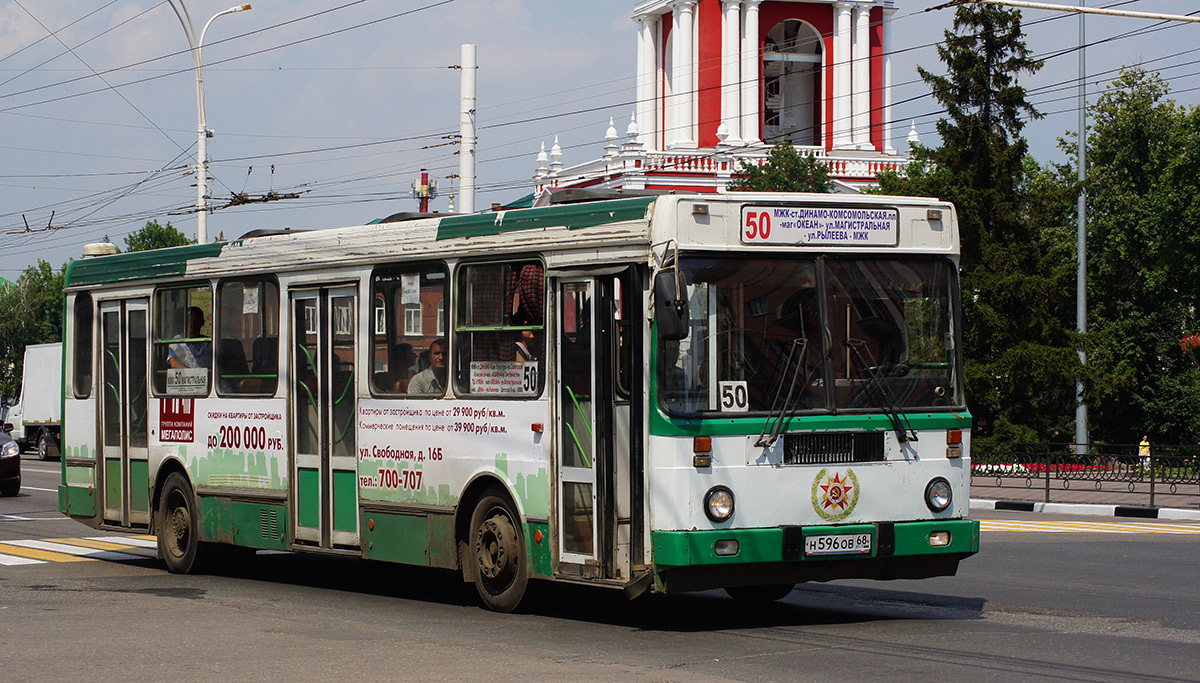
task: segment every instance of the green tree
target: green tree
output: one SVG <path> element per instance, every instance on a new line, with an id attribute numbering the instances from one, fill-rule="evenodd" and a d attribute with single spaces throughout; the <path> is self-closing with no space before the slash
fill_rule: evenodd
<path id="1" fill-rule="evenodd" d="M 832 183 L 829 177 L 829 169 L 811 153 L 802 156 L 791 143 L 779 142 L 772 147 L 765 163 L 761 165 L 744 160 L 740 160 L 739 176 L 731 181 L 728 186 L 728 190 L 741 191 L 788 192 L 806 192 L 827 193 L 831 191 Z"/>
<path id="2" fill-rule="evenodd" d="M 175 228 L 168 222 L 164 227 L 156 221 L 150 221 L 142 228 L 125 236 L 126 251 L 131 252 L 195 244 L 195 240 L 189 239 Z"/>
<path id="3" fill-rule="evenodd" d="M 947 67 L 945 76 L 918 69 L 947 115 L 936 124 L 942 143 L 936 148 L 916 147 L 907 174 L 881 173 L 880 191 L 887 194 L 936 196 L 956 204 L 962 245 L 960 266 L 963 295 L 967 398 L 983 437 L 1022 441 L 1066 438 L 1073 432 L 1074 386 L 1079 369 L 1070 292 L 1074 279 L 1072 254 L 1062 248 L 1063 223 L 1068 223 L 1074 187 L 1055 169 L 1042 169 L 1029 155 L 1021 132 L 1026 118 L 1038 116 L 1017 80 L 1022 73 L 1035 73 L 1041 66 L 1025 46 L 1019 12 L 988 5 L 960 5 L 938 55 Z"/>
<path id="4" fill-rule="evenodd" d="M 21 381 L 25 346 L 31 344 L 57 342 L 62 340 L 63 284 L 63 270 L 56 271 L 43 259 L 26 269 L 14 285 L 0 290 L 0 393 L 12 397 L 16 395 Z"/>
<path id="5" fill-rule="evenodd" d="M 1094 440 L 1135 444 L 1144 434 L 1159 442 L 1190 443 L 1200 437 L 1200 373 L 1180 351 L 1179 338 L 1200 329 L 1200 110 L 1182 108 L 1167 98 L 1170 88 L 1158 75 L 1127 68 L 1090 109 L 1093 125 L 1088 137 L 1088 243 L 1089 363 L 1106 372 L 1111 381 L 1097 386 L 1090 411 L 1090 426 Z"/>

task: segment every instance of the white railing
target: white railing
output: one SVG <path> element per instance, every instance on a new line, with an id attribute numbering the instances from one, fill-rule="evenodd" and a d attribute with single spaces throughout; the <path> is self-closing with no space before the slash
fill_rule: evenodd
<path id="1" fill-rule="evenodd" d="M 590 181 L 611 179 L 615 176 L 642 175 L 652 172 L 677 174 L 684 177 L 711 176 L 720 189 L 741 170 L 741 160 L 760 165 L 765 164 L 768 158 L 769 148 L 763 147 L 750 150 L 714 150 L 623 151 L 618 154 L 563 169 L 554 175 L 549 173 L 535 178 L 536 188 L 572 186 Z M 829 152 L 822 147 L 797 146 L 797 150 L 802 154 L 812 154 L 830 169 L 830 178 L 858 183 L 874 181 L 883 170 L 904 174 L 909 160 L 899 156 L 875 156 L 847 155 Z"/>

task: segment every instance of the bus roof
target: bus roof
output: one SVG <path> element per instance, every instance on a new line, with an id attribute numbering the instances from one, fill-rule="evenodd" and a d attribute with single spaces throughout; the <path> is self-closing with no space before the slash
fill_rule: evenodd
<path id="1" fill-rule="evenodd" d="M 248 274 L 306 270 L 408 259 L 459 257 L 493 253 L 547 250 L 547 261 L 567 262 L 602 252 L 605 259 L 646 259 L 650 244 L 675 238 L 683 248 L 760 248 L 739 245 L 740 207 L 750 205 L 888 206 L 899 209 L 906 234 L 898 247 L 951 254 L 957 253 L 957 229 L 951 204 L 928 198 L 769 193 L 734 193 L 721 195 L 674 195 L 648 196 L 474 214 L 437 216 L 395 222 L 249 236 L 227 242 L 169 248 L 72 261 L 67 267 L 65 287 L 72 288 L 167 279 L 220 277 L 231 273 Z M 926 218 L 928 208 L 949 211 L 948 230 L 932 230 Z M 652 228 L 651 213 L 657 218 Z"/>

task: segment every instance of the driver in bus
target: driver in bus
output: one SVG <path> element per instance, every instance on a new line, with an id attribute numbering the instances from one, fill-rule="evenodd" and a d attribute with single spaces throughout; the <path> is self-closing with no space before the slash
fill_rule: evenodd
<path id="1" fill-rule="evenodd" d="M 212 360 L 212 346 L 210 341 L 202 337 L 202 329 L 205 323 L 205 316 L 202 309 L 192 305 L 186 312 L 186 324 L 187 332 L 186 336 L 176 338 L 187 340 L 170 344 L 167 361 L 170 368 L 210 368 Z"/>
<path id="2" fill-rule="evenodd" d="M 447 382 L 447 341 L 443 338 L 438 338 L 431 343 L 429 350 L 430 367 L 416 374 L 409 383 L 408 392 L 411 395 L 437 396 L 444 395 Z"/>

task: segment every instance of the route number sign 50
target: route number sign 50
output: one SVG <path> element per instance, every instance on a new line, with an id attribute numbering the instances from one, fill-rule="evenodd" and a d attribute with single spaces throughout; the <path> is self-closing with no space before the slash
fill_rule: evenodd
<path id="1" fill-rule="evenodd" d="M 770 212 L 763 210 L 747 209 L 743 213 L 742 238 L 744 242 L 768 241 L 771 235 L 772 223 Z"/>

